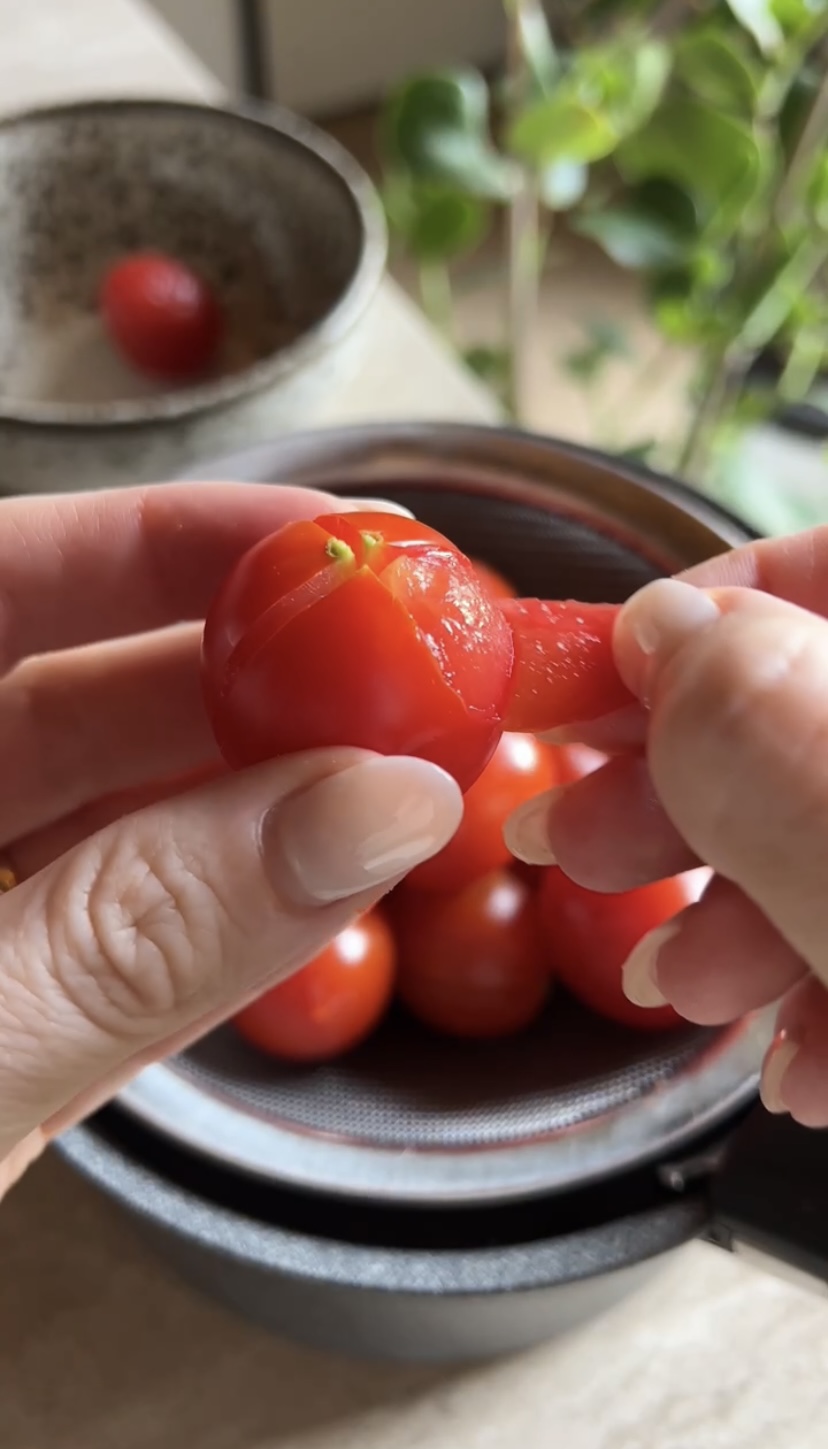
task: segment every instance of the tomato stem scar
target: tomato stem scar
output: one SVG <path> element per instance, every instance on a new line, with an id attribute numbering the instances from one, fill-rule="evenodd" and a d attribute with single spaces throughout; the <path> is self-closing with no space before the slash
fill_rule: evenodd
<path id="1" fill-rule="evenodd" d="M 334 537 L 330 537 L 326 545 L 326 554 L 339 563 L 353 563 L 355 558 L 353 550 L 345 541 Z"/>
<path id="2" fill-rule="evenodd" d="M 367 549 L 372 549 L 381 545 L 384 541 L 382 533 L 372 531 L 362 531 L 360 535 Z"/>

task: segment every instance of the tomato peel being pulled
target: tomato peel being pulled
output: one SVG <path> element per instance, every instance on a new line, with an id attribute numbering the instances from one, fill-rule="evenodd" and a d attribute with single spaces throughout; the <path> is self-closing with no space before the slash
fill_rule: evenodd
<path id="1" fill-rule="evenodd" d="M 537 732 L 594 719 L 633 701 L 613 664 L 612 632 L 619 606 L 498 598 L 465 555 L 440 534 L 414 520 L 388 513 L 345 513 L 292 523 L 259 543 L 240 560 L 215 599 L 206 621 L 203 644 L 204 694 L 213 730 L 225 760 L 235 769 L 312 748 L 351 746 L 427 759 L 451 773 L 465 792 L 480 777 L 505 730 Z"/>

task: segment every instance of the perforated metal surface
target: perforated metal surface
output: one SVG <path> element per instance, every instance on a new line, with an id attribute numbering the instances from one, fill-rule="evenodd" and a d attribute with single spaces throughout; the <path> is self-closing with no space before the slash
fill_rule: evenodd
<path id="1" fill-rule="evenodd" d="M 176 1063 L 149 1069 L 121 1098 L 125 1105 L 155 1127 L 246 1170 L 331 1191 L 426 1201 L 457 1201 L 546 1190 L 641 1161 L 715 1120 L 746 1098 L 754 1086 L 765 1032 L 760 1025 L 724 1033 L 687 1030 L 661 1036 L 635 1034 L 599 1021 L 560 995 L 533 1029 L 510 1041 L 475 1045 L 437 1040 L 398 1012 L 364 1048 L 338 1064 L 313 1070 L 285 1068 L 256 1056 L 226 1028 L 192 1049 Z M 566 457 L 549 445 L 551 491 L 511 491 L 506 478 L 501 492 L 455 458 L 442 486 L 436 486 L 433 453 L 420 481 L 414 448 L 411 473 L 405 474 L 405 450 L 380 487 L 367 464 L 362 482 L 352 469 L 339 491 L 392 497 L 476 556 L 502 570 L 525 595 L 620 601 L 645 582 L 692 559 L 697 540 L 684 556 L 672 546 L 638 548 L 629 543 L 647 496 L 628 507 L 621 479 L 613 485 L 613 502 L 603 518 L 575 492 L 566 497 Z M 220 464 L 222 477 L 288 477 L 284 449 L 275 444 L 269 460 L 259 453 Z M 293 472 L 318 486 L 337 485 L 337 468 L 323 462 Z"/>

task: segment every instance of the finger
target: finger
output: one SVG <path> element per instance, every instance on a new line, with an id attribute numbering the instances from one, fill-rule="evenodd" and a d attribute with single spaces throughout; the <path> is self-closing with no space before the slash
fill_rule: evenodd
<path id="1" fill-rule="evenodd" d="M 761 1092 L 766 1108 L 775 1113 L 788 1112 L 805 1127 L 822 1128 L 828 1126 L 828 994 L 820 982 L 810 975 L 798 985 L 781 1004 L 777 1024 L 778 1030 L 763 1064 Z"/>
<path id="2" fill-rule="evenodd" d="M 34 875 L 91 835 L 112 823 L 158 802 L 170 800 L 199 786 L 230 774 L 229 768 L 221 761 L 215 761 L 195 769 L 105 796 L 90 802 L 71 814 L 54 823 L 18 839 L 2 853 L 16 880 L 23 881 Z"/>
<path id="3" fill-rule="evenodd" d="M 731 1022 L 746 1014 L 772 1004 L 807 974 L 807 967 L 759 909 L 736 885 L 715 876 L 698 902 L 691 905 L 671 921 L 649 933 L 636 947 L 623 967 L 624 994 L 636 1005 L 655 1008 L 670 1004 L 687 1020 L 709 1026 Z"/>
<path id="4" fill-rule="evenodd" d="M 0 900 L 0 1158 L 38 1126 L 133 1059 L 197 1024 L 225 1013 L 314 956 L 354 915 L 366 909 L 411 867 L 443 847 L 459 825 L 463 800 L 453 779 L 424 760 L 382 757 L 350 749 L 310 753 L 234 775 L 109 827 Z"/>
<path id="5" fill-rule="evenodd" d="M 538 737 L 544 742 L 559 746 L 574 744 L 584 744 L 594 749 L 608 753 L 633 751 L 642 749 L 646 740 L 647 720 L 646 710 L 636 704 L 617 710 L 593 720 L 559 727 L 543 733 Z"/>
<path id="6" fill-rule="evenodd" d="M 0 759 L 14 762 L 14 768 L 0 772 L 0 846 L 74 812 L 88 801 L 215 760 L 218 753 L 203 705 L 200 672 L 200 625 L 186 625 L 156 633 L 30 658 L 0 682 Z"/>
<path id="7" fill-rule="evenodd" d="M 60 649 L 203 617 L 216 590 L 235 561 L 258 540 L 292 520 L 317 516 L 333 508 L 365 510 L 369 500 L 341 500 L 317 491 L 264 484 L 181 483 L 71 495 L 14 498 L 0 501 L 0 674 L 31 653 Z"/>
<path id="8" fill-rule="evenodd" d="M 519 859 L 531 865 L 560 865 L 566 874 L 585 888 L 606 892 L 622 892 L 686 871 L 699 864 L 657 799 L 646 761 L 639 756 L 619 756 L 575 783 L 548 792 L 524 804 L 508 820 L 503 833 L 510 850 Z"/>
<path id="9" fill-rule="evenodd" d="M 767 596 L 743 590 L 718 591 L 715 598 L 682 582 L 660 581 L 645 588 L 620 613 L 615 640 L 616 658 L 630 688 L 652 700 L 648 760 L 655 790 L 670 820 L 698 858 L 738 885 L 761 908 L 792 947 L 823 980 L 828 980 L 828 905 L 824 877 L 828 816 L 828 624 L 810 613 Z"/>
<path id="10" fill-rule="evenodd" d="M 703 588 L 735 587 L 759 590 L 820 614 L 828 614 L 828 525 L 791 536 L 761 540 L 723 554 L 693 567 L 678 577 Z"/>

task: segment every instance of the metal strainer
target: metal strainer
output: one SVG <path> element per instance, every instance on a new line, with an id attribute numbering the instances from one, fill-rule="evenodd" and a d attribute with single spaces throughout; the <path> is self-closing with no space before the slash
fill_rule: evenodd
<path id="1" fill-rule="evenodd" d="M 395 1013 L 373 1040 L 338 1064 L 314 1069 L 284 1067 L 258 1056 L 225 1027 L 173 1061 L 149 1068 L 119 1095 L 120 1104 L 156 1131 L 223 1164 L 275 1182 L 327 1193 L 423 1205 L 504 1201 L 571 1188 L 650 1161 L 729 1117 L 754 1094 L 768 1025 L 757 1017 L 723 1031 L 684 1030 L 663 1036 L 639 1035 L 600 1021 L 559 995 L 531 1030 L 501 1043 L 470 1044 L 438 1039 Z M 671 483 L 601 462 L 596 456 L 514 434 L 432 426 L 297 436 L 221 464 L 220 477 L 305 482 L 345 493 L 394 498 L 476 557 L 506 573 L 525 595 L 619 601 L 645 582 L 746 540 L 746 530 L 706 501 Z"/>

